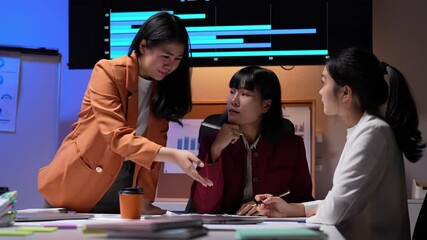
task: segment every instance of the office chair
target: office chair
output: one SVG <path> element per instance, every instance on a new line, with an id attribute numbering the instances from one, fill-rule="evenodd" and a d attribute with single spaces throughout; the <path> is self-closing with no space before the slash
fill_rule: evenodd
<path id="1" fill-rule="evenodd" d="M 295 127 L 294 125 L 289 119 L 283 118 L 283 123 L 282 123 L 284 127 L 284 131 L 286 134 L 295 135 Z"/>
<path id="2" fill-rule="evenodd" d="M 222 124 L 222 114 L 214 114 L 207 116 L 203 121 L 203 122 L 211 124 L 218 126 L 221 126 Z M 199 129 L 199 133 L 198 140 L 200 144 L 200 138 L 210 133 L 217 132 L 218 130 L 201 125 Z"/>
<path id="3" fill-rule="evenodd" d="M 203 122 L 215 125 L 217 126 L 221 126 L 222 116 L 222 114 L 214 114 L 207 116 L 203 121 Z M 198 143 L 199 142 L 200 144 L 200 141 L 201 137 L 207 135 L 207 134 L 219 131 L 219 130 L 208 127 L 201 125 L 199 129 Z M 190 196 L 185 209 L 185 213 L 194 213 L 194 208 L 192 200 Z"/>
<path id="4" fill-rule="evenodd" d="M 418 216 L 416 224 L 414 230 L 412 238 L 414 240 L 423 240 L 427 239 L 427 203 L 426 197 L 427 199 L 427 193 L 426 196 L 424 198 L 423 203 Z"/>
<path id="5" fill-rule="evenodd" d="M 213 114 L 208 116 L 202 121 L 204 122 L 216 125 L 217 126 L 221 126 L 222 124 L 223 119 L 222 118 L 222 114 Z M 294 125 L 289 119 L 283 118 L 283 122 L 284 130 L 285 134 L 295 135 L 295 129 Z M 199 135 L 198 140 L 200 144 L 200 141 L 201 137 L 205 135 L 211 133 L 219 131 L 202 125 L 201 126 L 199 130 Z M 193 202 L 191 196 L 190 196 L 187 203 L 185 210 L 185 213 L 194 213 L 194 207 Z"/>

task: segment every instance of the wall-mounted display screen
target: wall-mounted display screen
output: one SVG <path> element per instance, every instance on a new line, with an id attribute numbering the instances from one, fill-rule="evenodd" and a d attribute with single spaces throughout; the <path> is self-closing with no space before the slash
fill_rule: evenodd
<path id="1" fill-rule="evenodd" d="M 185 24 L 190 37 L 190 56 L 194 66 L 233 66 L 256 65 L 305 65 L 322 64 L 328 54 L 344 46 L 357 45 L 372 50 L 372 1 L 362 0 L 355 3 L 339 3 L 340 1 L 319 0 L 315 1 L 293 1 L 283 0 L 257 1 L 235 0 L 231 1 L 219 0 L 110 0 L 95 4 L 86 3 L 82 0 L 70 0 L 70 68 L 92 68 L 96 61 L 102 58 L 113 58 L 127 54 L 131 42 L 141 25 L 152 15 L 159 11 L 167 11 L 180 17 Z M 91 29 L 85 30 L 84 23 L 91 20 Z M 73 17 L 78 11 L 88 13 Z"/>

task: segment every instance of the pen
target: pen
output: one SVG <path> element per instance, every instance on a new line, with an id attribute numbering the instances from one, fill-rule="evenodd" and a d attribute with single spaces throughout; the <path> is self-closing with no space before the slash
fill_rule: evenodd
<path id="1" fill-rule="evenodd" d="M 287 191 L 277 196 L 274 197 L 277 197 L 282 198 L 283 197 L 289 194 L 290 194 L 290 190 L 287 190 Z M 254 201 L 257 203 L 250 205 L 253 207 L 264 202 L 260 201 Z"/>
<path id="2" fill-rule="evenodd" d="M 48 227 L 56 227 L 58 229 L 77 229 L 77 225 L 71 224 L 45 224 L 41 226 Z"/>
<path id="3" fill-rule="evenodd" d="M 202 122 L 201 125 L 212 129 L 220 130 L 221 128 L 221 127 L 216 125 L 205 122 Z M 241 132 L 239 135 L 243 135 Z"/>
<path id="4" fill-rule="evenodd" d="M 203 125 L 203 126 L 218 130 L 222 129 L 221 128 L 221 127 L 216 125 L 204 122 L 202 122 L 201 125 Z"/>

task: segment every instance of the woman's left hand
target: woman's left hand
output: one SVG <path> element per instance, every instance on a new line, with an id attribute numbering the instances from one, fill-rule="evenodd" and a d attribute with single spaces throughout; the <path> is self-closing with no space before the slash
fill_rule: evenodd
<path id="1" fill-rule="evenodd" d="M 167 211 L 156 206 L 152 205 L 151 201 L 149 201 L 146 199 L 144 199 L 143 202 L 142 210 L 142 214 L 153 215 L 162 215 L 166 213 Z"/>
<path id="2" fill-rule="evenodd" d="M 161 147 L 154 161 L 161 162 L 173 162 L 177 164 L 183 171 L 186 174 L 201 184 L 205 187 L 209 186 L 213 186 L 213 182 L 209 179 L 201 177 L 193 164 L 194 163 L 199 167 L 204 167 L 204 163 L 191 152 L 186 150 L 177 149 L 165 147 Z"/>
<path id="3" fill-rule="evenodd" d="M 255 201 L 262 201 L 262 203 L 257 205 L 257 209 L 260 214 L 265 216 L 272 217 L 301 217 L 305 216 L 305 208 L 303 204 L 299 203 L 288 203 L 279 197 L 276 197 L 270 194 L 259 194 L 255 196 Z"/>
<path id="4" fill-rule="evenodd" d="M 242 204 L 242 205 L 239 210 L 238 210 L 236 214 L 238 215 L 253 216 L 260 216 L 261 214 L 257 211 L 257 207 L 254 201 L 250 201 L 250 202 Z"/>

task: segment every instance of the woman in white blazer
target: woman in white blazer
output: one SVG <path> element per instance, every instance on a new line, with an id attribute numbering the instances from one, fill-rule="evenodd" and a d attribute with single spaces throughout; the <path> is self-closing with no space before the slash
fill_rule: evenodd
<path id="1" fill-rule="evenodd" d="M 324 200 L 304 203 L 287 203 L 281 199 L 267 194 L 257 195 L 255 199 L 264 201 L 258 207 L 258 211 L 265 215 L 274 217 L 307 216 L 307 222 L 325 224 L 336 225 L 346 239 L 410 239 L 410 232 L 405 181 L 405 174 L 402 152 L 410 162 L 416 162 L 421 158 L 424 145 L 422 141 L 421 134 L 418 128 L 418 116 L 416 107 L 407 83 L 404 77 L 396 68 L 378 60 L 372 53 L 359 49 L 351 48 L 342 51 L 328 58 L 322 74 L 322 87 L 319 92 L 322 97 L 325 115 L 338 115 L 345 123 L 347 127 L 347 140 L 333 177 L 333 186 Z M 385 113 L 381 113 L 381 106 L 387 102 Z M 388 76 L 389 84 L 385 81 L 384 75 Z"/>

